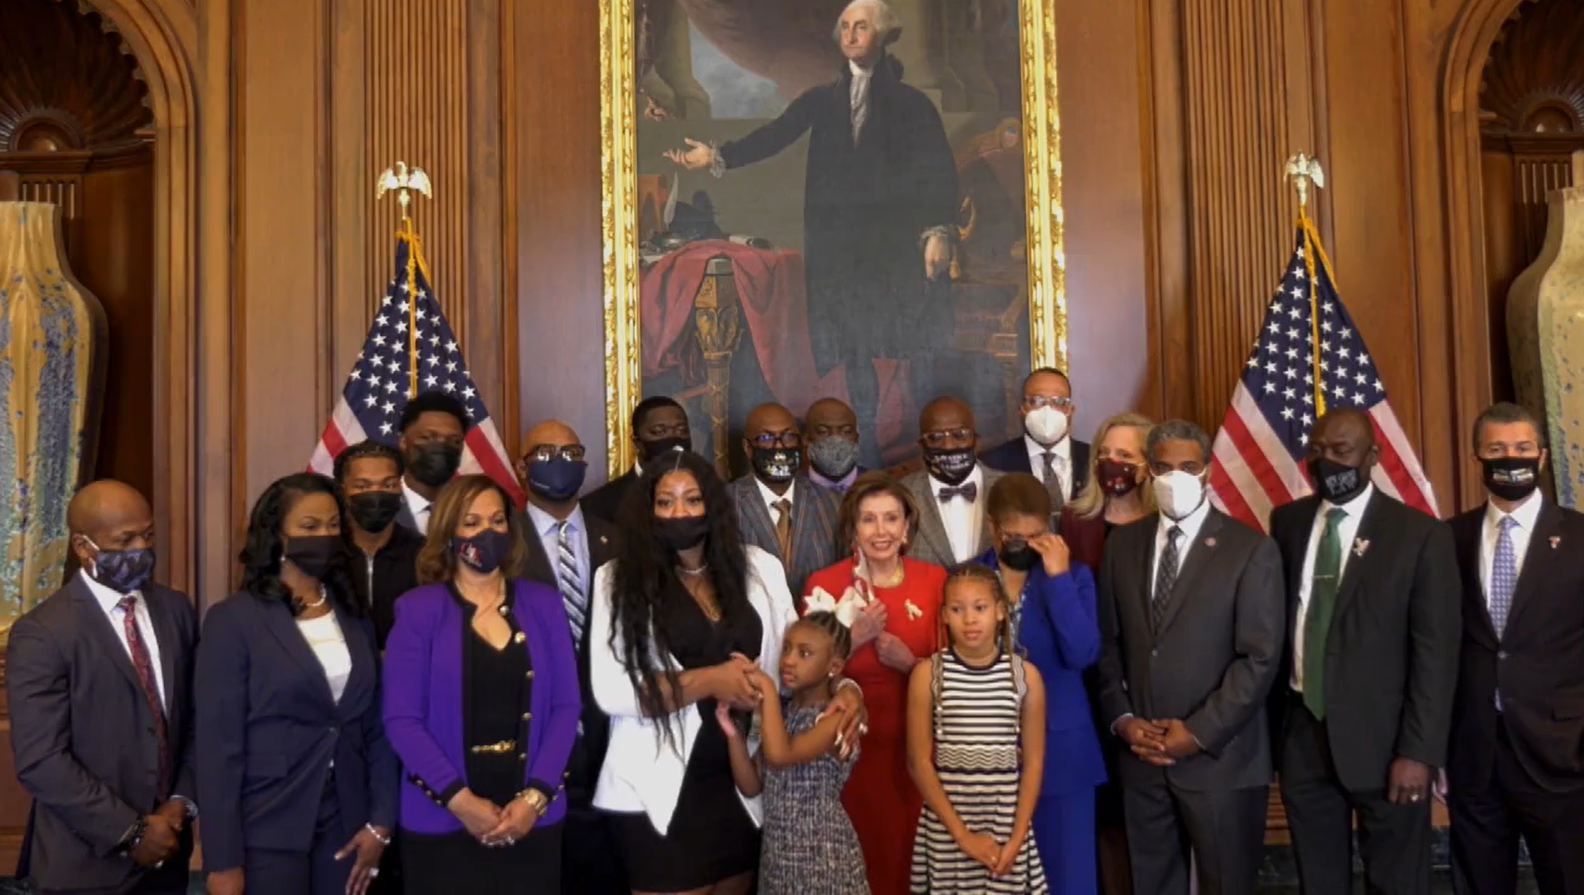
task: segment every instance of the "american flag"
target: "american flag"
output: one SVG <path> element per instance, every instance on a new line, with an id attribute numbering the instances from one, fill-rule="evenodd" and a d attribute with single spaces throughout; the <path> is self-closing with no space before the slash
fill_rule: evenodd
<path id="1" fill-rule="evenodd" d="M 1215 505 L 1245 523 L 1267 529 L 1271 509 L 1312 492 L 1303 464 L 1310 428 L 1325 410 L 1349 406 L 1364 411 L 1371 417 L 1380 454 L 1372 482 L 1385 493 L 1434 516 L 1437 511 L 1432 489 L 1387 399 L 1387 392 L 1361 336 L 1337 294 L 1328 261 L 1311 223 L 1300 221 L 1295 251 L 1275 293 L 1214 444 L 1210 486 Z"/>
<path id="2" fill-rule="evenodd" d="M 453 333 L 431 291 L 419 241 L 409 228 L 399 234 L 395 255 L 395 273 L 382 300 L 366 340 L 334 410 L 310 459 L 311 470 L 330 475 L 336 454 L 366 438 L 394 446 L 398 439 L 401 414 L 413 392 L 412 361 L 416 353 L 416 392 L 439 390 L 457 397 L 468 413 L 461 473 L 485 473 L 501 485 L 520 506 L 523 496 L 508 454 L 483 403 Z"/>

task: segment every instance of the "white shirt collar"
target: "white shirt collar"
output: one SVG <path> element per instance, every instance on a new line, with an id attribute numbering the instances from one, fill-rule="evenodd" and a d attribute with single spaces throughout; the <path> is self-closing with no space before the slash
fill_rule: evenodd
<path id="1" fill-rule="evenodd" d="M 1543 497 L 1537 488 L 1530 496 L 1526 498 L 1509 514 L 1504 513 L 1487 499 L 1485 519 L 1486 524 L 1494 528 L 1499 527 L 1502 516 L 1510 515 L 1520 528 L 1532 533 L 1537 523 L 1539 514 L 1543 506 Z"/>
<path id="2" fill-rule="evenodd" d="M 753 479 L 766 505 L 772 512 L 772 522 L 775 518 L 773 514 L 776 503 L 781 500 L 786 500 L 796 505 L 795 490 L 796 484 L 795 479 L 789 483 L 786 492 L 779 496 L 755 474 Z"/>
<path id="3" fill-rule="evenodd" d="M 982 499 L 986 496 L 983 484 L 982 464 L 976 462 L 974 468 L 961 484 L 965 485 L 971 482 L 978 486 L 978 494 L 975 500 Z M 938 501 L 939 489 L 951 486 L 937 478 L 926 470 L 927 477 L 931 485 L 930 494 Z"/>
<path id="4" fill-rule="evenodd" d="M 134 591 L 129 594 L 122 594 L 109 588 L 98 582 L 88 574 L 86 569 L 81 569 L 78 573 L 104 611 L 108 614 L 119 606 L 120 602 L 127 596 L 134 596 L 141 599 L 141 591 Z"/>
<path id="5" fill-rule="evenodd" d="M 402 491 L 406 502 L 416 518 L 420 511 L 429 508 L 433 502 L 418 493 L 409 486 L 405 478 L 402 478 Z"/>
<path id="6" fill-rule="evenodd" d="M 1197 508 L 1182 520 L 1175 520 L 1163 513 L 1159 513 L 1158 537 L 1163 543 L 1171 527 L 1176 526 L 1183 532 L 1183 538 L 1179 545 L 1181 550 L 1186 551 L 1187 547 L 1194 542 L 1211 508 L 1208 490 Z"/>
<path id="7" fill-rule="evenodd" d="M 1057 457 L 1065 461 L 1065 465 L 1070 468 L 1071 464 L 1072 442 L 1070 434 L 1063 437 L 1057 444 L 1047 447 L 1041 444 L 1026 432 L 1023 437 L 1031 459 L 1036 458 L 1041 458 L 1046 451 L 1054 451 Z"/>
<path id="8" fill-rule="evenodd" d="M 1323 518 L 1328 511 L 1334 508 L 1341 508 L 1348 512 L 1349 517 L 1359 518 L 1367 506 L 1374 493 L 1374 487 L 1372 482 L 1366 485 L 1365 489 L 1351 499 L 1341 504 L 1334 504 L 1327 500 L 1321 499 L 1318 516 Z"/>
<path id="9" fill-rule="evenodd" d="M 531 502 L 526 505 L 526 511 L 535 531 L 542 537 L 553 536 L 557 527 L 562 521 Z M 575 533 L 581 532 L 585 530 L 583 513 L 580 505 L 574 505 L 572 512 L 567 516 L 568 530 Z"/>
<path id="10" fill-rule="evenodd" d="M 866 79 L 872 76 L 873 72 L 873 68 L 865 68 L 861 66 L 855 61 L 849 60 L 849 67 L 854 79 Z"/>

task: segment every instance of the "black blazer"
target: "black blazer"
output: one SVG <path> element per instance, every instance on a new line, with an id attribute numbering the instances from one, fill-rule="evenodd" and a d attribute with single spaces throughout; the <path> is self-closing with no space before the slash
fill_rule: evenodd
<path id="1" fill-rule="evenodd" d="M 119 890 L 146 873 L 114 850 L 137 820 L 157 808 L 158 747 L 149 710 L 129 656 L 110 621 L 80 573 L 15 623 L 10 630 L 5 669 L 12 745 L 18 782 L 34 799 L 23 863 L 34 887 L 47 890 Z M 164 683 L 169 793 L 199 801 L 195 786 L 191 691 L 196 619 L 186 595 L 151 583 L 142 590 L 150 616 Z M 169 862 L 185 867 L 191 850 L 191 836 L 184 836 L 182 851 Z"/>
<path id="2" fill-rule="evenodd" d="M 1399 755 L 1437 768 L 1445 765 L 1461 633 L 1459 583 L 1450 527 L 1376 490 L 1368 501 L 1353 544 L 1343 572 L 1327 642 L 1325 678 L 1327 732 L 1338 779 L 1349 791 L 1383 790 L 1390 762 Z M 1274 692 L 1272 717 L 1278 737 L 1275 752 L 1280 770 L 1282 720 L 1291 703 L 1292 641 L 1305 555 L 1320 499 L 1312 494 L 1273 510 L 1270 533 L 1283 554 L 1288 598 L 1289 642 Z"/>
<path id="3" fill-rule="evenodd" d="M 636 481 L 638 476 L 635 470 L 630 470 L 620 476 L 598 487 L 581 498 L 580 503 L 585 515 L 600 519 L 613 524 L 629 489 Z"/>
<path id="4" fill-rule="evenodd" d="M 591 625 L 585 624 L 581 640 L 576 645 L 576 659 L 583 704 L 580 719 L 582 734 L 574 746 L 568 765 L 567 787 L 573 801 L 586 804 L 591 797 L 609 742 L 609 720 L 592 697 L 588 656 Z M 613 524 L 590 514 L 585 504 L 583 508 L 589 554 L 589 572 L 584 582 L 585 596 L 591 595 L 595 570 L 616 557 L 616 530 Z M 559 591 L 559 586 L 553 566 L 535 529 L 531 516 L 523 510 L 518 512 L 519 527 L 525 539 L 527 565 L 522 578 L 544 584 Z"/>
<path id="5" fill-rule="evenodd" d="M 1024 435 L 1020 435 L 982 453 L 979 458 L 987 466 L 1000 472 L 1009 473 L 1019 472 L 1033 474 Z M 1090 444 L 1072 438 L 1071 462 L 1072 466 L 1072 486 L 1068 495 L 1069 500 L 1077 497 L 1087 482 L 1089 475 Z"/>
<path id="6" fill-rule="evenodd" d="M 1449 783 L 1455 788 L 1487 786 L 1491 775 L 1496 748 L 1498 718 L 1494 698 L 1499 686 L 1502 700 L 1502 719 L 1518 760 L 1533 779 L 1548 791 L 1559 792 L 1584 788 L 1584 515 L 1546 501 L 1541 509 L 1524 558 L 1504 632 L 1499 640 L 1492 626 L 1480 572 L 1485 504 L 1450 521 L 1462 577 L 1462 647 L 1448 764 Z"/>
<path id="7" fill-rule="evenodd" d="M 1279 553 L 1269 538 L 1212 508 L 1208 512 L 1176 581 L 1158 634 L 1151 623 L 1155 544 L 1160 516 L 1156 513 L 1115 530 L 1107 543 L 1102 568 L 1099 607 L 1102 652 L 1098 672 L 1104 730 L 1125 714 L 1151 719 L 1178 718 L 1201 743 L 1205 751 L 1166 769 L 1172 783 L 1186 790 L 1223 790 L 1268 785 L 1272 777 L 1265 704 L 1277 672 L 1284 640 L 1285 616 Z M 1124 780 L 1158 772 L 1128 752 L 1122 754 L 1119 771 Z"/>
<path id="8" fill-rule="evenodd" d="M 199 789 L 205 870 L 218 871 L 242 866 L 247 848 L 305 852 L 310 849 L 332 759 L 343 830 L 336 832 L 337 848 L 366 823 L 393 829 L 396 819 L 398 764 L 383 729 L 378 655 L 371 623 L 335 608 L 353 663 L 342 699 L 334 702 L 323 668 L 285 603 L 242 591 L 207 610 L 198 654 L 195 688 Z"/>

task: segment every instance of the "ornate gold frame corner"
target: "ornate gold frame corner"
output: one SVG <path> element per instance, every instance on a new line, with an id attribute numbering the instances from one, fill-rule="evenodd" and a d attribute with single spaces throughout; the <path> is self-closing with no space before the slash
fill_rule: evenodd
<path id="1" fill-rule="evenodd" d="M 636 185 L 636 74 L 633 48 L 635 0 L 600 0 L 601 199 L 606 438 L 608 474 L 613 478 L 628 470 L 634 459 L 630 414 L 641 398 Z M 1019 0 L 1020 71 L 1022 76 L 1023 134 L 1026 171 L 1025 191 L 1031 367 L 1068 367 L 1067 324 L 1056 24 L 1056 0 Z"/>

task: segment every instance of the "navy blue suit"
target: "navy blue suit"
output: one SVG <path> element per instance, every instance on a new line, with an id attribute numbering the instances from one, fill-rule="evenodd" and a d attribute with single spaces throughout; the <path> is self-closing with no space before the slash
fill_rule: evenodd
<path id="1" fill-rule="evenodd" d="M 1003 473 L 1024 473 L 1035 474 L 1030 461 L 1027 443 L 1023 435 L 1019 436 L 980 453 L 980 460 L 984 465 Z M 1071 487 L 1066 499 L 1071 500 L 1078 497 L 1088 480 L 1089 470 L 1090 444 L 1073 438 L 1071 450 Z"/>
<path id="2" fill-rule="evenodd" d="M 1029 571 L 1020 598 L 1021 612 L 1016 639 L 1026 658 L 1040 673 L 1046 693 L 1046 749 L 1040 798 L 1033 818 L 1033 832 L 1053 895 L 1092 895 L 1097 889 L 1095 826 L 1095 789 L 1108 778 L 1083 673 L 1097 662 L 1101 648 L 1095 582 L 1088 568 L 1073 562 L 1069 572 L 1051 578 L 1040 564 Z M 994 550 L 981 556 L 979 561 L 993 569 L 999 565 Z"/>
<path id="3" fill-rule="evenodd" d="M 248 891 L 291 891 L 319 895 L 343 892 L 354 858 L 336 862 L 333 857 L 366 822 L 392 830 L 396 820 L 398 765 L 383 729 L 378 655 L 372 623 L 352 616 L 331 599 L 353 663 L 341 700 L 334 700 L 324 670 L 285 602 L 241 592 L 209 609 L 202 628 L 195 679 L 197 774 L 205 870 L 212 871 L 243 867 Z"/>

